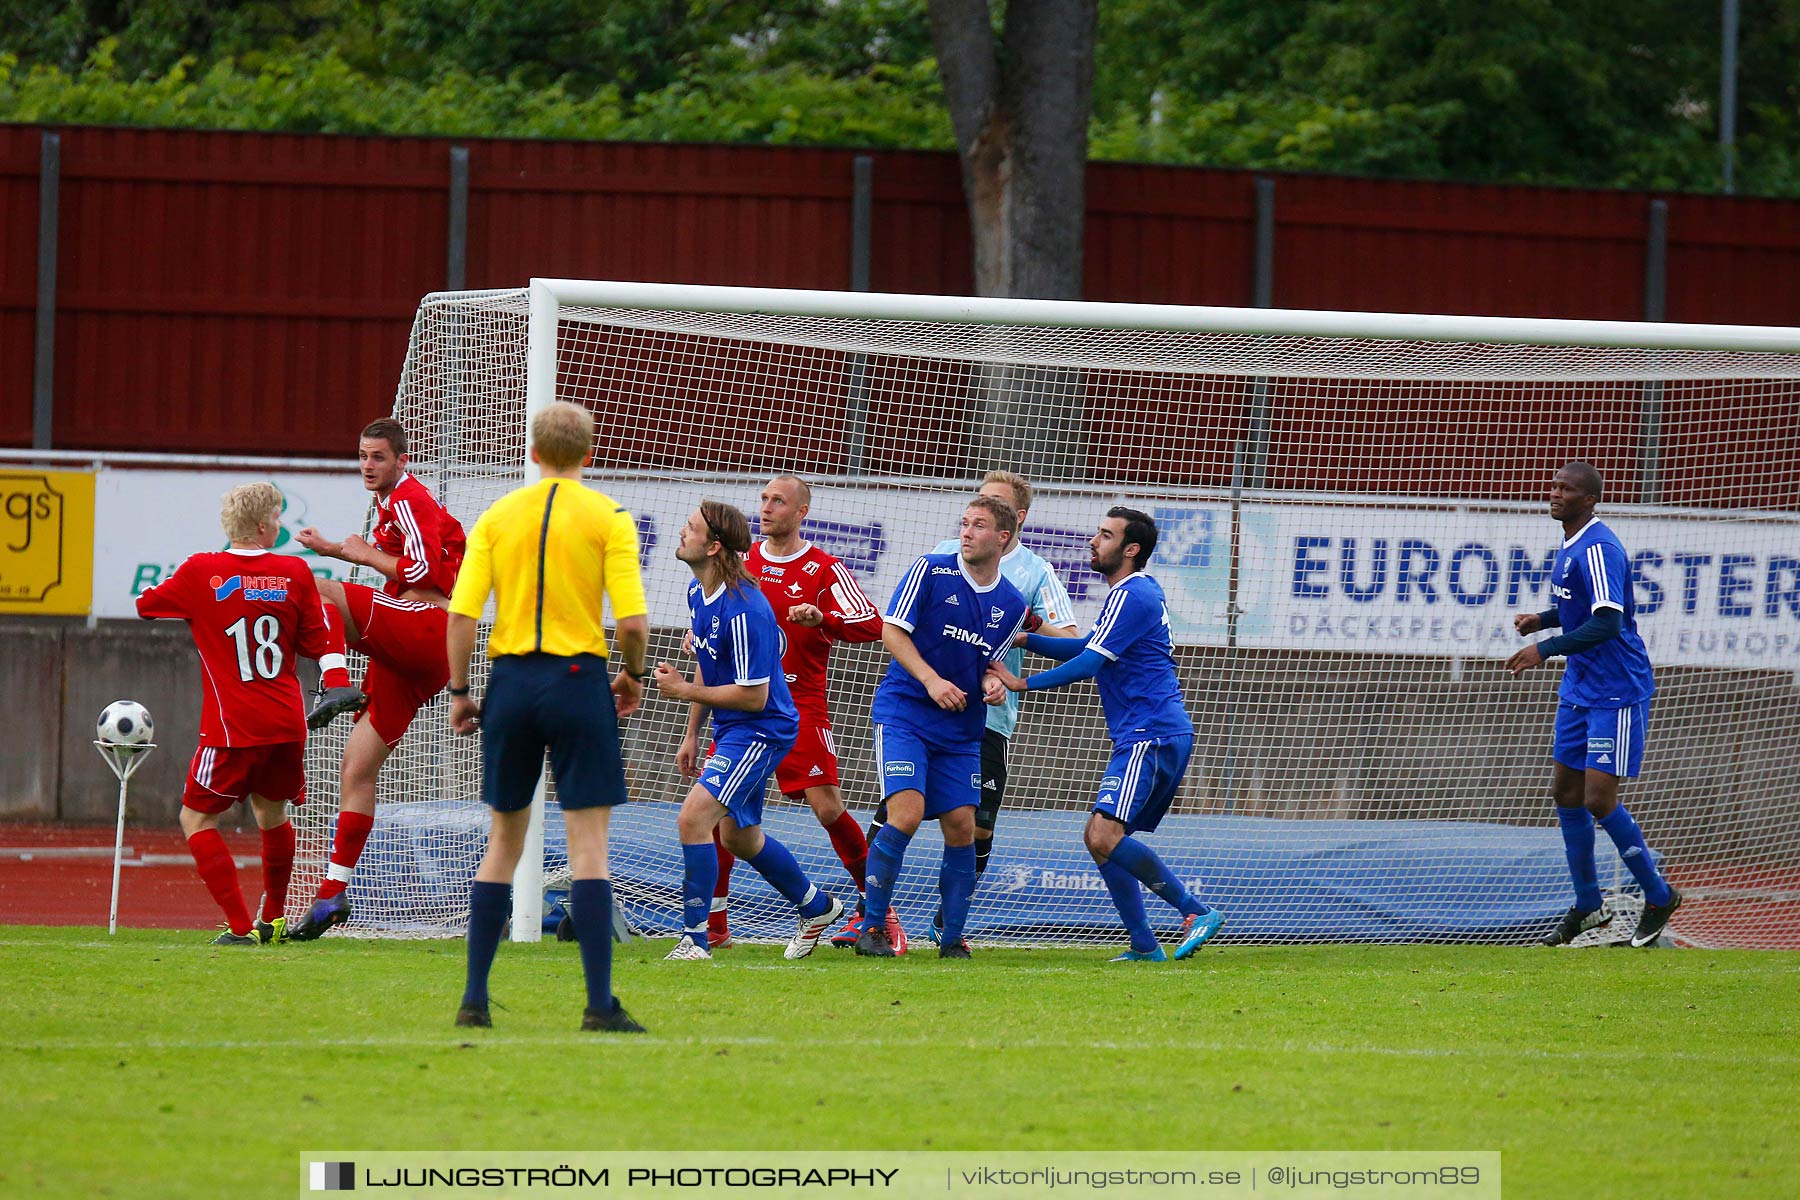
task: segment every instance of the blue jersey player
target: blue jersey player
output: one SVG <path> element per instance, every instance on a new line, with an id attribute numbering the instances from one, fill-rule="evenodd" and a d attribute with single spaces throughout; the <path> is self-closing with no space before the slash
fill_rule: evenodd
<path id="1" fill-rule="evenodd" d="M 868 914 L 886 913 L 908 844 L 924 818 L 938 819 L 945 846 L 939 881 L 943 927 L 939 949 L 941 958 L 969 958 L 964 932 L 975 881 L 974 810 L 979 801 L 985 708 L 975 699 L 983 694 L 985 668 L 1002 658 L 1025 621 L 1026 602 L 1000 572 L 1000 559 L 1017 535 L 1017 512 L 1004 500 L 977 495 L 962 515 L 959 553 L 922 555 L 907 571 L 884 614 L 883 641 L 893 658 L 876 691 L 871 716 L 888 820 L 869 847 L 865 901 Z M 858 956 L 893 957 L 896 951 L 883 922 L 867 920 L 854 945 Z"/>
<path id="2" fill-rule="evenodd" d="M 691 682 L 669 662 L 659 663 L 653 675 L 662 697 L 690 702 L 686 734 L 677 755 L 682 775 L 695 780 L 677 819 L 684 860 L 683 903 L 684 931 L 669 960 L 710 960 L 706 925 L 719 869 L 712 836 L 716 827 L 723 846 L 748 863 L 800 911 L 799 926 L 784 955 L 791 960 L 810 955 L 822 933 L 843 914 L 843 904 L 811 884 L 789 850 L 761 829 L 765 784 L 796 740 L 799 718 L 783 673 L 781 636 L 772 609 L 741 560 L 752 542 L 747 519 L 733 506 L 707 500 L 690 517 L 679 536 L 676 554 L 696 576 L 688 591 L 692 648 L 699 666 Z M 713 747 L 702 763 L 698 751 L 700 728 L 710 710 L 713 717 Z"/>
<path id="3" fill-rule="evenodd" d="M 1112 587 L 1099 617 L 1085 639 L 1060 639 L 1028 634 L 1023 644 L 1035 653 L 1065 661 L 1024 681 L 1002 664 L 989 669 L 1008 691 L 1043 690 L 1095 677 L 1113 746 L 1083 838 L 1128 932 L 1131 946 L 1115 962 L 1165 962 L 1168 957 L 1151 929 L 1137 884 L 1141 883 L 1184 915 L 1183 934 L 1173 957 L 1187 959 L 1217 933 L 1225 916 L 1196 898 L 1150 847 L 1132 835 L 1154 831 L 1167 811 L 1182 781 L 1193 747 L 1193 727 L 1182 699 L 1163 589 L 1145 570 L 1158 539 L 1154 520 L 1140 511 L 1118 505 L 1110 509 L 1091 542 L 1091 565 Z"/>
<path id="4" fill-rule="evenodd" d="M 1009 774 L 1009 744 L 1017 724 L 1019 699 L 1007 692 L 1001 705 L 988 707 L 981 747 L 981 797 L 975 812 L 975 863 L 977 887 L 989 864 L 999 811 L 1004 801 Z M 1024 629 L 1048 636 L 1073 637 L 1072 602 L 1053 565 L 1016 540 L 999 561 L 1002 576 L 1018 590 L 1028 606 Z M 1034 494 L 1028 481 L 1012 471 L 994 470 L 987 473 L 978 494 L 1009 502 L 1016 511 L 1022 535 Z M 862 914 L 832 939 L 834 945 L 851 944 L 860 933 Z M 872 840 L 887 819 L 885 803 L 872 818 L 868 836 Z M 959 539 L 947 539 L 934 547 L 933 554 L 955 553 L 960 547 Z M 1009 648 L 1005 662 L 1016 672 L 1022 665 L 1022 650 Z M 942 941 L 942 910 L 934 915 L 930 938 Z"/>
<path id="5" fill-rule="evenodd" d="M 1593 515 L 1604 489 L 1600 473 L 1586 462 L 1573 462 L 1556 472 L 1550 487 L 1550 515 L 1561 523 L 1565 534 L 1550 579 L 1555 606 L 1542 612 L 1515 616 L 1515 627 L 1522 636 L 1558 626 L 1568 632 L 1527 645 L 1511 657 L 1505 666 L 1515 677 L 1551 657 L 1566 656 L 1554 736 L 1554 796 L 1576 901 L 1542 943 L 1564 946 L 1586 931 L 1608 925 L 1614 917 L 1597 884 L 1594 823 L 1606 831 L 1643 892 L 1644 906 L 1631 941 L 1635 947 L 1653 943 L 1682 901 L 1681 893 L 1662 879 L 1637 823 L 1618 801 L 1619 779 L 1637 776 L 1642 761 L 1649 704 L 1655 688 L 1646 649 L 1636 629 L 1630 560 L 1617 536 Z"/>

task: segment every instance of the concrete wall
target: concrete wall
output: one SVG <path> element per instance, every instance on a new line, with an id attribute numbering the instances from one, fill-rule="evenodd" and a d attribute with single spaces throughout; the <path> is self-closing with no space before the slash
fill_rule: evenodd
<path id="1" fill-rule="evenodd" d="M 95 718 L 110 701 L 127 698 L 142 702 L 154 716 L 157 749 L 132 778 L 128 819 L 135 823 L 174 824 L 187 770 L 198 737 L 200 710 L 200 670 L 186 626 L 178 622 L 102 622 L 90 630 L 80 621 L 15 620 L 0 623 L 0 693 L 10 698 L 11 718 L 0 723 L 0 820 L 54 819 L 72 822 L 112 822 L 117 816 L 118 781 L 92 745 Z"/>

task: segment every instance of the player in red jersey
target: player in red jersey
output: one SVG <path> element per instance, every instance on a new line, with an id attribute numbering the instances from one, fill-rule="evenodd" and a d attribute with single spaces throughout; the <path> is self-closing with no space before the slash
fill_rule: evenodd
<path id="1" fill-rule="evenodd" d="M 800 715 L 797 742 L 777 768 L 777 782 L 785 798 L 804 798 L 829 836 L 834 849 L 859 890 L 863 887 L 868 844 L 858 821 L 847 810 L 842 794 L 826 694 L 828 658 L 836 642 L 879 642 L 883 618 L 842 561 L 800 537 L 800 528 L 810 509 L 810 487 L 796 476 L 784 475 L 770 480 L 761 493 L 759 514 L 762 538 L 747 554 L 744 562 L 774 611 L 784 639 L 782 663 L 789 689 Z M 728 908 L 730 870 L 736 858 L 719 846 L 719 877 L 709 921 L 708 944 L 714 948 L 729 944 Z"/>
<path id="2" fill-rule="evenodd" d="M 199 741 L 185 785 L 180 821 L 200 877 L 225 913 L 228 928 L 214 944 L 254 946 L 281 939 L 285 926 L 284 910 L 296 839 L 285 805 L 305 803 L 304 728 L 301 686 L 295 668 L 297 654 L 318 660 L 326 688 L 349 687 L 341 641 L 329 635 L 324 606 L 312 572 L 297 558 L 269 553 L 280 531 L 281 493 L 270 483 L 236 487 L 224 497 L 221 517 L 230 549 L 191 555 L 168 579 L 137 597 L 139 617 L 182 619 L 188 623 L 202 665 L 203 707 Z M 253 921 L 239 886 L 236 866 L 218 830 L 221 815 L 247 797 L 260 830 L 265 890 L 259 919 Z"/>
<path id="3" fill-rule="evenodd" d="M 364 487 L 374 494 L 378 516 L 369 541 L 355 535 L 333 543 L 311 527 L 301 530 L 297 540 L 316 553 L 369 568 L 387 579 L 380 591 L 360 584 L 320 581 L 321 593 L 335 607 L 346 643 L 370 657 L 360 697 L 338 702 L 324 696 L 308 716 L 309 727 L 320 728 L 341 712 L 361 710 L 347 743 L 341 769 L 340 811 L 330 861 L 311 910 L 291 937 L 310 941 L 351 916 L 347 888 L 373 825 L 379 771 L 421 708 L 441 691 L 450 677 L 445 647 L 446 612 L 465 549 L 464 530 L 421 482 L 407 472 L 409 442 L 404 426 L 389 417 L 371 422 L 360 434 L 358 456 Z"/>

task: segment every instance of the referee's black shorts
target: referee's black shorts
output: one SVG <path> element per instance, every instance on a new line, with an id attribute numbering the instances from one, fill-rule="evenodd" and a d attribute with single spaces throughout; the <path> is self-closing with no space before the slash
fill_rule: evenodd
<path id="1" fill-rule="evenodd" d="M 605 658 L 589 654 L 568 657 L 538 653 L 495 658 L 482 706 L 480 727 L 483 745 L 483 803 L 500 812 L 518 811 L 530 805 L 548 750 L 559 803 L 567 810 L 618 805 L 627 799 L 619 736 Z"/>

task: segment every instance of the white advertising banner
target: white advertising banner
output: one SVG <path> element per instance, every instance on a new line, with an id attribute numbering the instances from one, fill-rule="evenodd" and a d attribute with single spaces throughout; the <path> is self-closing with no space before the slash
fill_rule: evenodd
<path id="1" fill-rule="evenodd" d="M 1505 659 L 1520 645 L 1511 617 L 1549 607 L 1548 581 L 1562 531 L 1545 513 L 1388 506 L 1258 502 L 1243 503 L 1237 517 L 1237 638 L 1245 647 Z M 1655 664 L 1800 670 L 1800 520 L 1737 521 L 1603 514 L 1631 555 L 1638 626 Z M 1223 501 L 1174 502 L 1139 497 L 1041 494 L 1032 509 L 1025 543 L 1057 567 L 1085 629 L 1104 600 L 1105 583 L 1088 568 L 1088 539 L 1109 505 L 1123 502 L 1151 513 L 1160 531 L 1152 570 L 1166 588 L 1175 640 L 1186 645 L 1225 645 L 1233 575 L 1232 508 Z M 224 545 L 217 523 L 218 497 L 246 473 L 109 470 L 100 473 L 96 493 L 95 611 L 99 616 L 134 616 L 133 598 L 194 551 Z M 964 494 L 921 487 L 816 485 L 807 536 L 848 564 L 877 605 L 884 606 L 913 558 L 956 532 Z M 659 625 L 685 625 L 688 569 L 673 557 L 678 531 L 701 498 L 717 498 L 742 506 L 754 526 L 759 483 L 671 482 L 595 476 L 591 481 L 638 516 L 652 620 Z M 281 550 L 300 551 L 291 534 L 311 523 L 335 539 L 363 528 L 368 498 L 355 471 L 270 476 L 288 497 Z M 304 555 L 319 573 L 344 578 L 346 564 Z M 479 514 L 457 512 L 467 526 Z"/>
<path id="2" fill-rule="evenodd" d="M 1243 544 L 1240 638 L 1247 645 L 1339 651 L 1396 652 L 1506 659 L 1521 642 L 1511 627 L 1513 614 L 1551 608 L 1548 583 L 1562 540 L 1561 527 L 1542 514 L 1288 505 L 1249 510 Z M 1653 663 L 1711 667 L 1800 669 L 1800 524 L 1793 521 L 1733 521 L 1606 514 L 1600 516 L 1621 540 L 1631 561 L 1636 621 Z"/>
<path id="3" fill-rule="evenodd" d="M 348 579 L 350 564 L 311 555 L 293 537 L 301 529 L 312 524 L 334 540 L 363 530 L 370 497 L 353 465 L 340 473 L 257 473 L 253 471 L 199 471 L 105 468 L 97 473 L 95 491 L 94 612 L 97 617 L 136 617 L 135 597 L 170 575 L 185 558 L 197 552 L 222 549 L 229 543 L 220 526 L 221 498 L 233 487 L 262 479 L 274 482 L 285 500 L 278 551 L 303 557 L 317 574 L 339 579 Z"/>

